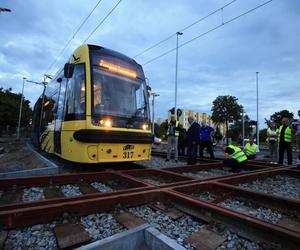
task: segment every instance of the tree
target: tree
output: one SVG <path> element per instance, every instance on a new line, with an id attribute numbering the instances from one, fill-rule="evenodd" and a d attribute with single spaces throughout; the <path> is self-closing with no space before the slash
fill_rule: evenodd
<path id="1" fill-rule="evenodd" d="M 259 131 L 259 136 L 260 142 L 264 142 L 264 144 L 267 140 L 267 136 L 268 138 L 267 133 L 267 128 L 265 128 Z"/>
<path id="2" fill-rule="evenodd" d="M 166 119 L 165 121 L 160 124 L 161 125 L 155 124 L 154 128 L 154 132 L 155 136 L 159 137 L 160 138 L 164 138 L 166 134 L 168 126 L 168 122 Z"/>
<path id="3" fill-rule="evenodd" d="M 238 120 L 230 127 L 229 134 L 233 141 L 238 141 L 242 135 L 243 127 L 243 123 L 242 118 Z M 251 124 L 252 126 L 252 122 L 247 114 L 244 117 L 244 126 L 245 138 L 249 138 L 251 135 L 253 130 Z M 256 122 L 255 123 L 256 125 Z"/>
<path id="4" fill-rule="evenodd" d="M 270 121 L 275 121 L 277 125 L 280 125 L 281 123 L 282 118 L 286 117 L 290 119 L 293 119 L 293 113 L 288 111 L 289 110 L 282 110 L 278 112 L 275 112 L 275 113 L 271 115 L 269 120 L 265 118 L 266 124 L 269 125 Z"/>
<path id="5" fill-rule="evenodd" d="M 2 88 L 0 88 L 0 133 L 8 128 L 10 132 L 15 131 L 18 124 L 19 109 L 20 107 L 21 94 L 16 94 L 12 92 L 11 93 L 12 89 L 8 89 L 6 90 Z M 28 126 L 29 124 L 32 111 L 29 105 L 30 102 L 24 98 L 23 103 L 21 125 L 22 126 Z"/>
<path id="6" fill-rule="evenodd" d="M 243 111 L 243 107 L 237 103 L 238 98 L 232 96 L 226 95 L 228 96 L 219 96 L 213 101 L 212 112 L 212 119 L 215 124 L 225 123 L 226 128 L 226 132 L 227 144 L 228 146 L 228 122 L 231 121 L 237 121 L 241 116 L 241 112 Z"/>

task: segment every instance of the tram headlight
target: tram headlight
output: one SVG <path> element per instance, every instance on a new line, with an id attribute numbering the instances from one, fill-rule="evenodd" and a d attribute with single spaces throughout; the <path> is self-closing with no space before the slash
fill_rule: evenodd
<path id="1" fill-rule="evenodd" d="M 110 127 L 112 127 L 112 121 L 110 119 L 106 119 L 104 120 L 100 120 L 99 122 L 101 126 Z"/>
<path id="2" fill-rule="evenodd" d="M 105 119 L 104 126 L 107 127 L 112 127 L 112 121 L 108 119 L 106 121 Z"/>
<path id="3" fill-rule="evenodd" d="M 147 130 L 148 128 L 148 124 L 143 124 L 142 127 L 143 130 Z"/>

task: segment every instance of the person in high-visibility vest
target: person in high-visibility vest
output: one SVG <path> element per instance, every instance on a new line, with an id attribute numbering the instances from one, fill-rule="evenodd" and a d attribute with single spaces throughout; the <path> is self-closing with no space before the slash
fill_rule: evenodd
<path id="1" fill-rule="evenodd" d="M 248 159 L 255 159 L 257 151 L 258 153 L 259 151 L 259 150 L 257 146 L 254 142 L 252 138 L 250 138 L 248 143 L 245 145 L 244 150 L 245 153 Z"/>
<path id="2" fill-rule="evenodd" d="M 231 171 L 236 172 L 240 172 L 247 162 L 247 157 L 243 151 L 238 147 L 231 144 L 226 147 L 225 148 L 225 154 L 223 162 L 224 166 L 229 167 L 231 167 Z"/>
<path id="3" fill-rule="evenodd" d="M 168 139 L 167 144 L 167 156 L 166 161 L 169 161 L 171 156 L 171 152 L 173 148 L 175 152 L 174 160 L 175 158 L 175 162 L 178 162 L 178 145 L 179 129 L 179 122 L 180 121 L 176 120 L 175 115 L 171 115 L 171 119 L 168 124 L 167 135 Z"/>
<path id="4" fill-rule="evenodd" d="M 281 164 L 283 164 L 284 156 L 284 152 L 287 151 L 288 165 L 291 165 L 292 163 L 292 145 L 291 147 L 293 135 L 294 132 L 290 126 L 289 128 L 289 118 L 285 117 L 282 120 L 282 124 L 279 128 L 278 130 L 278 134 L 279 154 L 279 159 L 278 163 Z"/>

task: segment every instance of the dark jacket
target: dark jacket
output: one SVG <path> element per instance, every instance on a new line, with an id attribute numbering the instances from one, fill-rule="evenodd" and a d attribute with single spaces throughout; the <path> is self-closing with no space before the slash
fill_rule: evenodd
<path id="1" fill-rule="evenodd" d="M 186 137 L 186 141 L 188 145 L 192 144 L 192 142 L 194 142 L 199 143 L 200 141 L 200 126 L 197 122 L 193 122 L 187 131 Z"/>

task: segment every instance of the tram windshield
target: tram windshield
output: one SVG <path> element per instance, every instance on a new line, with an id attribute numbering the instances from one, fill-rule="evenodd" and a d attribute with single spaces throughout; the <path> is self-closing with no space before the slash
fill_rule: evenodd
<path id="1" fill-rule="evenodd" d="M 99 64 L 93 66 L 93 95 L 94 115 L 108 115 L 138 119 L 148 119 L 148 113 L 146 85 L 144 79 L 138 77 L 139 73 L 128 67 L 128 65 L 121 64 L 116 65 L 103 59 L 99 61 Z"/>

